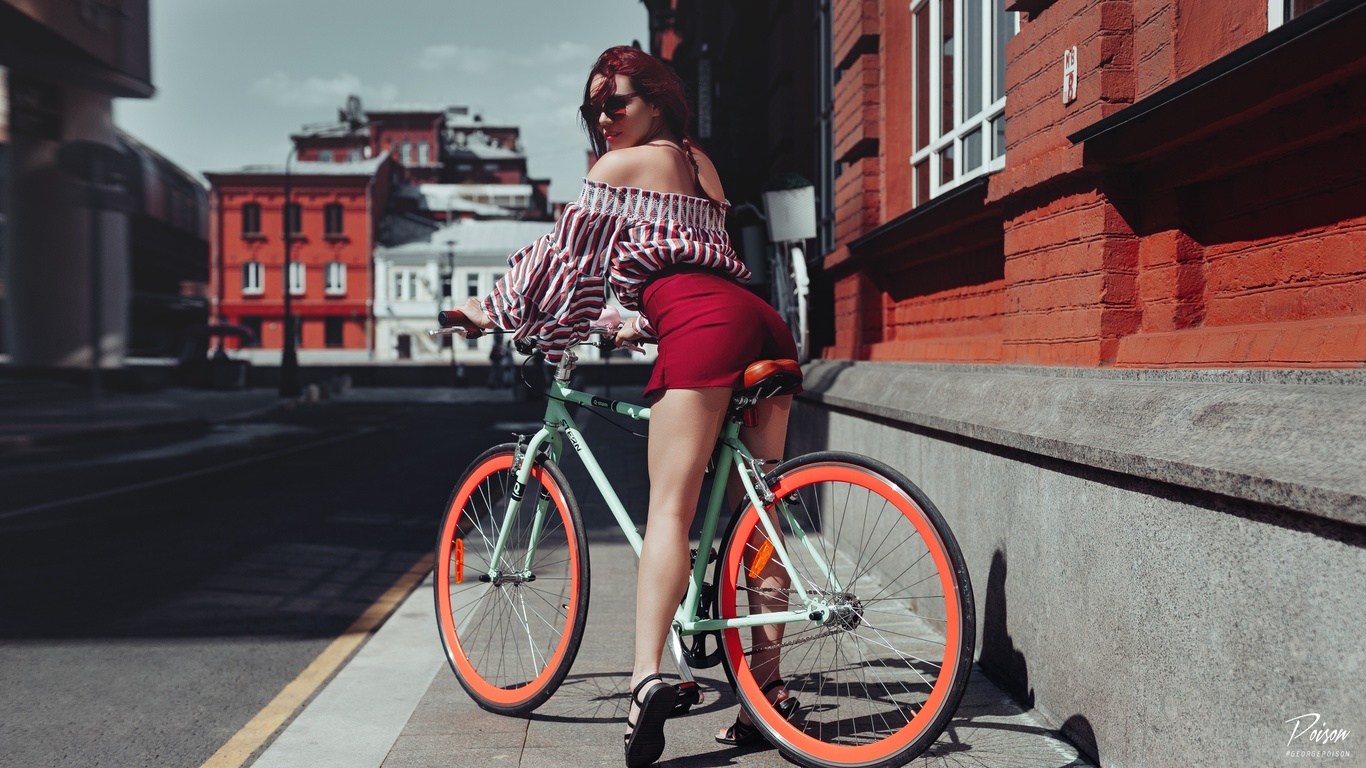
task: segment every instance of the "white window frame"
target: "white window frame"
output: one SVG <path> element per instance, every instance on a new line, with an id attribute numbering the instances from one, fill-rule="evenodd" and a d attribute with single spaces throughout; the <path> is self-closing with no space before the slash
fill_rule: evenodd
<path id="1" fill-rule="evenodd" d="M 334 158 L 332 150 L 328 149 L 321 149 L 318 153 L 318 161 L 321 162 L 330 163 L 334 162 Z"/>
<path id="2" fill-rule="evenodd" d="M 424 165 L 430 163 L 430 147 L 428 141 L 419 141 L 417 145 L 417 158 L 418 164 Z"/>
<path id="3" fill-rule="evenodd" d="M 338 261 L 327 262 L 325 269 L 325 294 L 330 295 L 344 295 L 346 291 L 346 263 Z"/>
<path id="4" fill-rule="evenodd" d="M 400 146 L 401 160 L 403 165 L 408 166 L 412 165 L 412 145 L 410 141 L 405 139 L 401 142 Z"/>
<path id="5" fill-rule="evenodd" d="M 306 291 L 307 274 L 306 276 L 306 265 L 298 261 L 291 261 L 289 265 L 288 286 L 291 295 L 296 296 L 304 295 Z"/>
<path id="6" fill-rule="evenodd" d="M 1268 32 L 1281 26 L 1292 19 L 1286 12 L 1286 6 L 1289 0 L 1267 0 L 1268 4 Z"/>
<path id="7" fill-rule="evenodd" d="M 1275 29 L 1284 24 L 1286 20 L 1284 10 L 1285 0 L 1268 0 L 1268 31 Z"/>
<path id="8" fill-rule="evenodd" d="M 242 287 L 241 291 L 243 295 L 261 295 L 264 291 L 264 271 L 262 263 L 258 261 L 243 262 L 242 281 Z"/>
<path id="9" fill-rule="evenodd" d="M 390 292 L 392 300 L 398 302 L 421 302 L 430 301 L 432 297 L 421 295 L 425 292 L 421 289 L 426 285 L 421 269 L 410 267 L 397 267 L 392 270 L 390 281 Z"/>
<path id="10" fill-rule="evenodd" d="M 908 162 L 913 168 L 922 161 L 928 161 L 930 181 L 929 199 L 915 199 L 914 204 L 919 206 L 972 179 L 1005 168 L 1005 155 L 994 156 L 994 121 L 1004 115 L 1006 94 L 990 102 L 996 66 L 995 40 L 991 36 L 995 0 L 954 0 L 953 114 L 953 129 L 947 133 L 942 132 L 942 16 L 940 0 L 913 0 L 908 7 L 912 16 L 928 2 L 930 25 L 929 87 L 931 92 L 928 96 L 930 137 L 926 146 L 912 154 Z M 984 24 L 976 33 L 982 38 L 981 88 L 985 105 L 982 111 L 964 116 L 964 88 L 966 77 L 966 9 L 971 3 L 979 6 Z M 976 130 L 980 130 L 982 158 L 976 168 L 963 173 L 966 138 Z M 944 152 L 951 147 L 954 166 L 950 181 L 944 183 L 941 165 L 944 160 Z M 921 98 L 913 91 L 918 78 L 913 70 L 910 79 L 912 86 L 912 125 L 917 122 Z M 1016 26 L 1011 36 L 1019 32 L 1019 12 L 1007 12 L 1008 21 Z M 918 184 L 912 179 L 912 188 L 918 196 Z M 917 39 L 912 19 L 912 42 Z M 913 51 L 912 62 L 919 57 Z"/>

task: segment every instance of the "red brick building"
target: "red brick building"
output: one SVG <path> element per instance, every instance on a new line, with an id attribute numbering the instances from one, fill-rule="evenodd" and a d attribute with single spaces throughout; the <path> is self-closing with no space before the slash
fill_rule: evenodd
<path id="1" fill-rule="evenodd" d="M 1187 3 L 1152 0 L 1012 0 L 1007 8 L 1021 12 L 1017 35 L 1005 3 L 921 1 L 898 4 L 851 0 L 834 4 L 834 157 L 841 163 L 834 190 L 837 246 L 825 263 L 836 284 L 836 338 L 827 355 L 840 358 L 1132 367 L 1359 367 L 1366 359 L 1365 177 L 1360 173 L 1358 135 L 1366 112 L 1355 108 L 1366 93 L 1366 50 L 1351 41 L 1366 31 L 1366 12 L 1352 2 L 1285 2 L 1259 3 Z M 1063 86 L 1072 71 L 1074 93 Z"/>
<path id="2" fill-rule="evenodd" d="M 385 210 L 397 169 L 389 154 L 383 153 L 373 159 L 345 162 L 306 160 L 291 163 L 287 179 L 292 210 L 290 299 L 298 330 L 296 338 L 301 362 L 307 362 L 312 350 L 346 350 L 363 359 L 372 347 L 372 257 L 379 220 Z M 211 184 L 211 290 L 214 317 L 253 329 L 257 346 L 278 350 L 284 342 L 284 290 L 287 282 L 284 267 L 285 167 L 249 167 L 235 172 L 206 174 Z"/>
<path id="3" fill-rule="evenodd" d="M 346 363 L 374 359 L 374 248 L 424 241 L 445 221 L 457 219 L 515 219 L 550 222 L 549 180 L 530 178 L 517 127 L 490 125 L 464 107 L 364 110 L 356 97 L 351 97 L 334 122 L 311 125 L 290 137 L 295 147 L 288 166 L 251 166 L 235 171 L 206 173 L 212 187 L 210 257 L 212 316 L 218 321 L 245 326 L 254 332 L 253 346 L 270 352 L 243 351 L 241 356 L 269 364 L 276 361 L 284 339 L 284 251 L 283 222 L 286 191 L 294 212 L 291 238 L 291 313 L 298 319 L 296 339 L 300 363 Z M 227 347 L 242 349 L 235 339 Z"/>
<path id="4" fill-rule="evenodd" d="M 1061 762 L 1071 763 L 1069 741 L 1095 765 L 1271 764 L 1299 754 L 1286 721 L 1302 714 L 1366 712 L 1366 691 L 1352 676 L 1366 622 L 1340 599 L 1366 589 L 1366 369 L 1366 176 L 1360 144 L 1366 117 L 1366 5 L 1357 0 L 835 0 L 825 2 L 647 0 L 654 52 L 668 52 L 709 110 L 718 158 L 744 153 L 753 160 L 721 169 L 728 192 L 761 182 L 781 162 L 815 182 L 823 220 L 823 276 L 833 286 L 832 334 L 793 405 L 787 453 L 843 449 L 874 456 L 906 474 L 933 499 L 963 549 L 976 596 L 978 669 L 1038 718 L 1029 730 L 1057 742 Z M 973 733 L 971 723 L 1003 710 L 963 706 L 947 750 L 987 755 L 999 743 Z M 809 58 L 825 71 L 808 85 L 787 65 L 790 48 L 809 45 L 797 30 L 814 17 L 817 34 Z M 782 159 L 804 131 L 817 140 L 809 159 Z"/>

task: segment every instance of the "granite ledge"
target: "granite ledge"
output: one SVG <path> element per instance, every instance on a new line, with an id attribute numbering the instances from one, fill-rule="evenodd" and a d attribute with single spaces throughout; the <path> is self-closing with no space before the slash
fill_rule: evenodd
<path id="1" fill-rule="evenodd" d="M 891 421 L 935 430 L 1079 464 L 1293 510 L 1354 525 L 1366 525 L 1366 371 L 1161 371 L 1130 369 L 1079 369 L 834 361 L 816 361 L 806 366 L 804 401 Z"/>

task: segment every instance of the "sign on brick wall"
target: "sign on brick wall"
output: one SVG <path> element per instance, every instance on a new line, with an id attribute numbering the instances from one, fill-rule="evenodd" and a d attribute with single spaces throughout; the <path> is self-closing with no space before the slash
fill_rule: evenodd
<path id="1" fill-rule="evenodd" d="M 1077 83 L 1078 77 L 1077 50 L 1074 46 L 1065 50 L 1063 54 L 1063 73 L 1062 94 L 1064 105 L 1070 104 L 1077 99 Z"/>

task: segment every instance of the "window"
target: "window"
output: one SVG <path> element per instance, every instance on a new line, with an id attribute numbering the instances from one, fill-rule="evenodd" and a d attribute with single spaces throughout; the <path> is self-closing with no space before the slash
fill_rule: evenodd
<path id="1" fill-rule="evenodd" d="M 427 300 L 431 297 L 419 294 L 419 289 L 422 284 L 421 276 L 417 270 L 409 268 L 401 268 L 393 270 L 391 282 L 391 299 L 403 301 Z"/>
<path id="2" fill-rule="evenodd" d="M 291 295 L 301 295 L 305 293 L 306 283 L 306 270 L 304 264 L 293 260 L 289 265 L 289 277 L 288 284 Z"/>
<path id="3" fill-rule="evenodd" d="M 412 165 L 412 145 L 408 140 L 404 140 L 401 144 L 401 160 L 404 165 Z"/>
<path id="4" fill-rule="evenodd" d="M 478 273 L 468 273 L 466 283 L 466 294 L 467 298 L 480 296 L 479 284 L 480 282 Z"/>
<path id="5" fill-rule="evenodd" d="M 285 209 L 285 218 L 288 229 L 288 234 L 293 235 L 298 235 L 302 232 L 301 223 L 301 206 L 297 203 L 289 203 Z"/>
<path id="6" fill-rule="evenodd" d="M 242 206 L 242 228 L 241 232 L 244 237 L 251 236 L 259 236 L 261 233 L 261 206 L 257 203 L 247 203 Z"/>
<path id="7" fill-rule="evenodd" d="M 346 265 L 338 261 L 334 261 L 327 264 L 325 270 L 325 293 L 329 295 L 342 295 L 346 293 Z"/>
<path id="8" fill-rule="evenodd" d="M 246 328 L 251 331 L 251 338 L 245 338 L 241 340 L 241 347 L 248 348 L 257 348 L 261 346 L 261 341 L 262 319 L 260 316 L 243 316 L 238 319 L 238 324 Z"/>
<path id="9" fill-rule="evenodd" d="M 324 342 L 326 347 L 335 348 L 344 346 L 344 335 L 345 319 L 341 317 L 326 317 L 324 320 Z"/>
<path id="10" fill-rule="evenodd" d="M 1324 4 L 1328 0 L 1268 0 L 1268 29 L 1273 29 L 1296 17 L 1300 16 L 1318 6 Z"/>
<path id="11" fill-rule="evenodd" d="M 347 160 L 350 162 L 359 162 L 363 159 L 361 149 L 352 149 L 348 151 Z"/>
<path id="12" fill-rule="evenodd" d="M 325 226 L 325 236 L 335 237 L 343 235 L 343 208 L 341 204 L 337 203 L 331 203 L 324 206 Z"/>
<path id="13" fill-rule="evenodd" d="M 429 161 L 429 144 L 425 141 L 420 141 L 417 146 L 419 164 L 427 164 Z"/>
<path id="14" fill-rule="evenodd" d="M 318 161 L 321 162 L 330 163 L 334 161 L 333 152 L 329 149 L 324 149 L 318 151 Z"/>
<path id="15" fill-rule="evenodd" d="M 261 262 L 249 261 L 242 264 L 242 294 L 247 295 L 255 295 L 263 293 L 263 268 Z"/>
<path id="16" fill-rule="evenodd" d="M 1005 0 L 920 0 L 912 4 L 913 153 L 910 159 L 916 206 L 970 179 L 1003 167 L 1005 150 L 1005 43 L 1018 31 L 1018 14 L 1005 11 Z"/>

